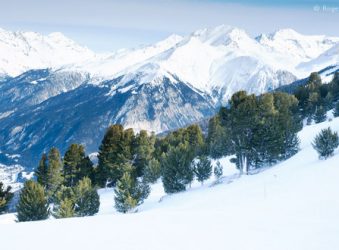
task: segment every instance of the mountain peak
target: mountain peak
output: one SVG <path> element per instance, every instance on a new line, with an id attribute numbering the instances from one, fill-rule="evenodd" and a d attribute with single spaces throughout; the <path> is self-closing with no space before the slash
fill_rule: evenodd
<path id="1" fill-rule="evenodd" d="M 0 73 L 5 75 L 16 76 L 30 69 L 57 68 L 69 64 L 75 63 L 79 61 L 83 61 L 94 57 L 94 53 L 86 47 L 82 47 L 74 41 L 68 38 L 59 32 L 52 33 L 46 36 L 40 33 L 35 32 L 17 31 L 14 32 L 0 29 Z"/>
<path id="2" fill-rule="evenodd" d="M 194 37 L 199 39 L 203 42 L 205 42 L 215 46 L 222 45 L 226 45 L 232 42 L 233 41 L 238 41 L 243 39 L 248 40 L 246 39 L 250 39 L 246 32 L 243 30 L 232 26 L 226 25 L 219 25 L 219 26 L 212 28 L 206 28 L 198 30 L 191 34 L 191 37 Z"/>
<path id="3" fill-rule="evenodd" d="M 304 36 L 302 35 L 293 29 L 289 28 L 284 28 L 286 29 L 281 29 L 274 32 L 269 35 L 273 38 L 281 37 L 279 38 L 292 38 Z"/>

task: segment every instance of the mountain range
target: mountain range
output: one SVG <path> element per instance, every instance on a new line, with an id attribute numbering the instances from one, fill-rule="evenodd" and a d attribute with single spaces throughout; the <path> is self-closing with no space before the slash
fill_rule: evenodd
<path id="1" fill-rule="evenodd" d="M 7 164 L 20 163 L 28 169 L 33 168 L 41 154 L 53 146 L 60 148 L 62 152 L 73 142 L 85 144 L 88 152 L 95 152 L 108 125 L 114 123 L 119 123 L 137 130 L 144 129 L 158 133 L 179 128 L 212 116 L 221 105 L 225 105 L 234 92 L 242 90 L 257 94 L 269 91 L 307 77 L 313 71 L 318 71 L 331 66 L 332 71 L 324 76 L 324 80 L 329 80 L 339 64 L 339 38 L 335 37 L 302 35 L 291 29 L 283 29 L 270 34 L 262 34 L 253 38 L 243 30 L 225 25 L 198 30 L 186 36 L 173 35 L 162 41 L 155 44 L 134 49 L 126 49 L 111 53 L 96 53 L 78 44 L 60 33 L 53 33 L 46 36 L 32 32 L 13 32 L 0 30 L 0 162 Z"/>

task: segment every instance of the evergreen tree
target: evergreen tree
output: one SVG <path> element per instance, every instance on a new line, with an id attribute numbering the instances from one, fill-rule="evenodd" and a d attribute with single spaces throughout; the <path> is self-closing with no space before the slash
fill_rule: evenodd
<path id="1" fill-rule="evenodd" d="M 195 174 L 196 176 L 198 181 L 203 185 L 204 181 L 208 179 L 211 176 L 212 172 L 212 166 L 210 160 L 205 156 L 200 156 L 198 159 L 198 161 L 195 166 Z"/>
<path id="2" fill-rule="evenodd" d="M 123 126 L 119 125 L 113 125 L 108 128 L 105 135 L 99 148 L 98 161 L 99 159 L 96 176 L 97 180 L 96 181 L 99 186 L 103 187 L 107 185 L 113 185 L 122 177 L 123 171 L 122 166 L 127 162 L 132 160 L 131 151 L 132 146 L 130 144 L 134 141 L 133 136 L 133 130 L 127 130 L 124 132 Z"/>
<path id="3" fill-rule="evenodd" d="M 214 168 L 214 175 L 217 181 L 218 183 L 221 178 L 223 174 L 223 169 L 219 161 L 217 161 L 216 166 Z"/>
<path id="4" fill-rule="evenodd" d="M 339 146 L 339 138 L 337 132 L 331 132 L 333 131 L 329 128 L 321 130 L 321 131 L 315 138 L 313 143 L 312 144 L 313 148 L 318 152 L 320 160 L 321 158 L 326 159 L 332 155 L 333 155 L 334 150 Z"/>
<path id="5" fill-rule="evenodd" d="M 99 196 L 95 188 L 92 187 L 92 185 L 91 180 L 87 177 L 86 177 L 81 180 L 78 183 L 74 190 L 75 198 L 75 212 L 76 216 L 82 217 L 83 216 L 91 216 L 95 214 L 99 211 L 100 201 Z"/>
<path id="6" fill-rule="evenodd" d="M 220 112 L 222 124 L 230 129 L 230 137 L 232 145 L 232 149 L 236 155 L 235 162 L 241 173 L 247 173 L 251 169 L 273 164 L 280 160 L 286 159 L 297 151 L 299 142 L 296 133 L 301 127 L 301 121 L 299 116 L 293 114 L 298 111 L 297 99 L 290 95 L 283 93 L 270 93 L 261 95 L 257 97 L 253 95 L 248 95 L 243 90 L 234 94 L 231 99 L 230 106 L 228 109 L 224 108 L 222 113 Z"/>
<path id="7" fill-rule="evenodd" d="M 59 205 L 58 208 L 54 214 L 55 218 L 70 218 L 75 216 L 75 214 L 74 201 L 70 199 L 66 198 L 67 199 L 62 200 Z"/>
<path id="8" fill-rule="evenodd" d="M 320 106 L 316 108 L 316 111 L 314 116 L 314 120 L 316 123 L 320 123 L 325 121 L 327 117 L 326 114 L 326 110 L 321 106 Z"/>
<path id="9" fill-rule="evenodd" d="M 155 135 L 153 134 L 150 136 L 148 136 L 147 131 L 143 130 L 141 130 L 139 134 L 136 136 L 134 145 L 135 151 L 134 149 L 135 155 L 134 160 L 134 164 L 136 168 L 136 173 L 138 177 L 142 176 L 143 172 L 144 174 L 144 169 L 148 163 L 152 158 L 153 154 L 155 150 L 154 143 L 155 145 Z"/>
<path id="10" fill-rule="evenodd" d="M 207 143 L 208 151 L 209 155 L 213 158 L 219 158 L 223 156 L 225 156 L 231 153 L 230 150 L 231 152 L 230 136 L 228 132 L 227 127 L 223 127 L 221 124 L 220 117 L 221 116 L 217 115 L 213 117 L 212 117 L 209 122 L 208 132 Z"/>
<path id="11" fill-rule="evenodd" d="M 41 158 L 38 166 L 35 172 L 35 175 L 37 179 L 37 182 L 40 184 L 44 187 L 46 187 L 48 182 L 48 166 L 47 159 L 48 161 L 46 154 L 44 153 Z"/>
<path id="12" fill-rule="evenodd" d="M 203 150 L 204 146 L 204 138 L 203 134 L 199 125 L 196 124 L 188 126 L 184 131 L 182 144 L 188 142 L 188 146 L 189 148 L 188 153 L 190 153 L 192 159 L 199 154 L 201 154 Z"/>
<path id="13" fill-rule="evenodd" d="M 53 197 L 55 193 L 62 184 L 63 183 L 62 170 L 62 164 L 59 150 L 57 148 L 53 148 L 49 151 L 48 158 L 48 163 L 47 180 L 48 178 L 47 187 L 47 192 L 49 197 L 53 199 Z"/>
<path id="14" fill-rule="evenodd" d="M 79 172 L 77 176 L 77 182 L 85 177 L 87 177 L 91 179 L 92 183 L 95 182 L 94 169 L 92 160 L 87 156 L 81 160 L 79 167 Z"/>
<path id="15" fill-rule="evenodd" d="M 334 117 L 339 117 L 339 103 L 338 101 L 335 105 L 334 112 L 333 113 Z"/>
<path id="16" fill-rule="evenodd" d="M 65 218 L 74 217 L 75 215 L 75 195 L 72 187 L 61 186 L 55 195 L 53 210 L 53 216 L 57 218 Z"/>
<path id="17" fill-rule="evenodd" d="M 186 185 L 190 184 L 194 177 L 194 170 L 192 162 L 192 157 L 190 149 L 187 142 L 185 144 L 181 143 L 176 147 L 170 147 L 169 151 L 165 154 L 163 154 L 161 162 L 162 162 L 162 179 L 164 188 L 166 193 L 173 193 L 183 191 L 186 189 Z"/>
<path id="18" fill-rule="evenodd" d="M 83 146 L 81 145 L 75 144 L 70 145 L 70 146 L 65 153 L 63 161 L 64 163 L 63 173 L 64 179 L 64 184 L 71 187 L 75 186 L 78 181 L 79 181 L 80 165 L 84 159 L 85 157 L 85 151 Z"/>
<path id="19" fill-rule="evenodd" d="M 17 206 L 17 219 L 19 222 L 24 221 L 28 221 L 43 220 L 48 218 L 49 214 L 49 209 L 46 195 L 44 189 L 40 184 L 30 180 L 25 183 L 23 188 L 20 193 L 20 197 Z"/>
<path id="20" fill-rule="evenodd" d="M 154 183 L 160 178 L 161 174 L 161 166 L 159 161 L 155 159 L 151 159 L 148 163 L 145 168 L 144 175 L 144 180 L 149 183 Z"/>
<path id="21" fill-rule="evenodd" d="M 257 109 L 257 101 L 255 95 L 249 95 L 249 97 L 245 91 L 239 91 L 232 96 L 231 101 L 229 126 L 232 130 L 231 134 L 232 138 L 233 147 L 235 151 L 237 162 L 237 166 L 241 173 L 248 173 L 250 166 L 250 159 L 253 154 L 253 138 L 257 119 L 256 115 L 258 114 Z"/>
<path id="22" fill-rule="evenodd" d="M 7 188 L 5 188 L 3 183 L 1 181 L 0 183 L 0 214 L 1 214 L 7 211 L 8 205 L 13 197 L 13 193 L 11 191 L 11 186 L 7 186 Z"/>
<path id="23" fill-rule="evenodd" d="M 139 205 L 143 203 L 144 199 L 146 199 L 150 193 L 150 189 L 148 185 L 133 178 L 129 172 L 125 172 L 122 177 L 117 183 L 115 190 L 115 198 L 114 196 L 115 203 L 115 207 L 119 212 L 126 213 L 132 211 Z"/>

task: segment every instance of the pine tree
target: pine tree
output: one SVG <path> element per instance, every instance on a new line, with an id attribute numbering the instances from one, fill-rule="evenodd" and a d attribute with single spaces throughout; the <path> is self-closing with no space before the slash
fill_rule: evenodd
<path id="1" fill-rule="evenodd" d="M 333 113 L 334 117 L 339 117 L 339 100 L 335 105 L 334 112 Z"/>
<path id="2" fill-rule="evenodd" d="M 30 221 L 43 220 L 48 218 L 49 214 L 49 207 L 45 193 L 44 188 L 40 184 L 30 180 L 25 183 L 23 188 L 20 193 L 20 197 L 17 206 L 17 219 L 19 222 L 24 221 Z"/>
<path id="3" fill-rule="evenodd" d="M 218 183 L 221 178 L 223 174 L 223 169 L 219 161 L 217 161 L 216 166 L 214 168 L 214 175 L 217 181 Z"/>
<path id="4" fill-rule="evenodd" d="M 202 153 L 204 146 L 204 137 L 201 129 L 199 125 L 195 124 L 187 127 L 184 131 L 183 138 L 184 136 L 182 143 L 184 143 L 188 142 L 188 146 L 189 148 L 188 153 L 192 155 L 191 156 L 192 159 L 199 154 Z"/>
<path id="5" fill-rule="evenodd" d="M 333 155 L 334 150 L 339 146 L 339 138 L 337 133 L 336 132 L 332 132 L 331 128 L 327 128 L 322 130 L 321 131 L 315 138 L 312 144 L 313 148 L 318 152 L 320 160 L 321 158 L 326 159 L 332 155 Z"/>
<path id="6" fill-rule="evenodd" d="M 41 158 L 38 166 L 35 172 L 35 175 L 37 179 L 37 182 L 40 184 L 44 187 L 46 187 L 48 182 L 48 166 L 47 159 L 48 161 L 46 154 L 44 153 Z"/>
<path id="7" fill-rule="evenodd" d="M 87 177 L 86 177 L 81 180 L 78 183 L 74 190 L 75 198 L 75 212 L 76 216 L 82 217 L 83 216 L 91 216 L 95 214 L 99 211 L 100 202 L 100 198 L 95 188 L 92 187 L 92 185 L 91 180 Z"/>
<path id="8" fill-rule="evenodd" d="M 160 178 L 161 174 L 161 166 L 159 161 L 155 159 L 151 159 L 146 166 L 144 172 L 144 177 L 143 177 L 146 182 L 150 183 L 154 183 Z"/>
<path id="9" fill-rule="evenodd" d="M 220 117 L 221 116 L 217 115 L 210 119 L 209 123 L 208 132 L 207 143 L 208 151 L 209 155 L 213 158 L 219 158 L 223 156 L 225 156 L 231 153 L 230 150 L 231 146 L 230 141 L 230 137 L 227 131 L 227 128 L 221 125 Z"/>
<path id="10" fill-rule="evenodd" d="M 212 172 L 212 166 L 210 160 L 205 156 L 200 156 L 198 159 L 198 161 L 195 166 L 195 174 L 196 176 L 198 181 L 203 185 L 204 181 L 208 179 L 211 176 Z"/>
<path id="11" fill-rule="evenodd" d="M 85 156 L 85 151 L 83 146 L 81 145 L 76 144 L 72 144 L 67 150 L 64 156 L 63 162 L 64 162 L 63 172 L 64 180 L 64 185 L 72 187 L 76 185 L 76 183 L 81 179 L 77 179 L 79 178 L 80 166 L 81 162 L 84 160 Z"/>
<path id="12" fill-rule="evenodd" d="M 67 198 L 63 200 L 62 200 L 59 205 L 58 208 L 54 214 L 55 218 L 70 218 L 75 216 L 75 209 L 74 207 L 75 205 L 73 200 Z"/>
<path id="13" fill-rule="evenodd" d="M 135 155 L 134 160 L 134 164 L 136 168 L 136 173 L 138 177 L 142 176 L 143 172 L 144 174 L 144 169 L 148 163 L 151 159 L 155 150 L 154 146 L 155 142 L 155 137 L 153 133 L 151 136 L 148 136 L 147 131 L 143 130 L 141 130 L 139 134 L 136 136 L 134 145 L 135 151 L 134 149 Z"/>
<path id="14" fill-rule="evenodd" d="M 107 185 L 115 185 L 117 181 L 122 177 L 123 171 L 121 168 L 126 162 L 131 160 L 131 145 L 129 145 L 133 140 L 133 130 L 127 130 L 124 132 L 123 126 L 119 125 L 111 125 L 107 130 L 101 144 L 99 148 L 98 160 L 99 160 L 97 169 L 96 178 L 96 182 L 99 186 L 103 187 Z"/>
<path id="15" fill-rule="evenodd" d="M 192 162 L 192 154 L 189 147 L 187 141 L 185 144 L 181 143 L 176 147 L 170 147 L 169 151 L 165 154 L 163 154 L 161 162 L 162 164 L 162 180 L 164 188 L 166 193 L 173 193 L 183 191 L 186 189 L 186 185 L 190 184 L 194 178 L 194 168 Z"/>
<path id="16" fill-rule="evenodd" d="M 1 181 L 0 183 L 0 214 L 5 213 L 7 209 L 9 204 L 13 197 L 13 193 L 11 191 L 11 186 L 7 186 L 7 188 L 5 188 L 3 183 Z"/>
<path id="17" fill-rule="evenodd" d="M 47 176 L 48 180 L 47 185 L 47 191 L 48 195 L 52 200 L 55 193 L 62 184 L 63 183 L 62 170 L 62 164 L 59 150 L 57 148 L 53 148 L 49 151 L 48 158 L 48 169 Z"/>
<path id="18" fill-rule="evenodd" d="M 150 192 L 150 187 L 146 183 L 138 181 L 138 180 L 133 178 L 129 172 L 125 172 L 122 177 L 117 183 L 115 190 L 115 198 L 114 196 L 115 203 L 115 207 L 119 212 L 126 213 L 132 211 L 139 205 L 143 203 L 143 202 L 148 196 Z"/>
<path id="19" fill-rule="evenodd" d="M 53 210 L 53 216 L 56 218 L 65 218 L 74 217 L 75 215 L 75 195 L 72 187 L 61 186 L 55 195 Z"/>
<path id="20" fill-rule="evenodd" d="M 320 106 L 316 108 L 316 111 L 314 116 L 314 120 L 316 123 L 320 123 L 326 120 L 327 116 L 326 115 L 326 110 L 321 106 Z"/>
<path id="21" fill-rule="evenodd" d="M 95 181 L 93 162 L 92 163 L 91 159 L 87 156 L 81 160 L 79 167 L 79 172 L 77 178 L 77 182 L 85 177 L 89 177 L 91 180 L 93 184 Z"/>

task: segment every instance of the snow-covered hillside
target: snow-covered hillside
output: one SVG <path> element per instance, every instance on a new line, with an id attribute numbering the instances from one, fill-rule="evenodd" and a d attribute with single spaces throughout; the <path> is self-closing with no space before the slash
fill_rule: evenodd
<path id="1" fill-rule="evenodd" d="M 224 183 L 210 187 L 211 180 L 203 188 L 196 183 L 189 191 L 165 197 L 160 183 L 153 186 L 151 195 L 135 214 L 119 214 L 113 211 L 113 190 L 101 190 L 101 206 L 99 215 L 93 217 L 53 220 L 14 224 L 14 214 L 0 216 L 0 225 L 1 245 L 4 249 L 12 250 L 27 249 L 64 249 L 74 248 L 79 249 L 105 249 L 109 248 L 142 250 L 159 249 L 181 249 L 185 250 L 192 249 L 273 250 L 332 250 L 338 248 L 339 216 L 338 180 L 339 176 L 339 150 L 328 160 L 320 160 L 311 145 L 313 138 L 321 129 L 329 127 L 339 132 L 339 117 L 332 121 L 305 127 L 299 134 L 301 141 L 301 151 L 290 159 L 256 175 L 238 177 L 234 168 L 225 158 L 223 162 L 225 173 Z"/>

